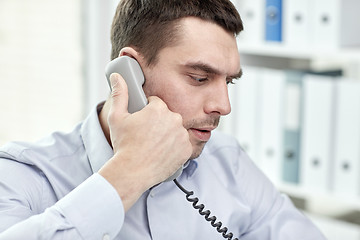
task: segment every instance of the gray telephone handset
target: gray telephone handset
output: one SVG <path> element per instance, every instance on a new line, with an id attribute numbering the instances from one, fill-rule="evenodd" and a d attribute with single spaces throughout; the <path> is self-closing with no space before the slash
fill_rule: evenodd
<path id="1" fill-rule="evenodd" d="M 145 83 L 145 79 L 141 68 L 137 61 L 133 58 L 126 56 L 121 56 L 111 61 L 106 67 L 105 71 L 108 82 L 111 88 L 110 81 L 110 75 L 115 72 L 120 74 L 126 82 L 128 87 L 129 98 L 128 109 L 129 113 L 133 113 L 138 111 L 147 105 L 148 102 L 145 94 L 142 88 L 143 84 Z M 169 177 L 166 181 L 172 181 L 182 174 L 183 167 L 179 168 L 173 175 Z"/>

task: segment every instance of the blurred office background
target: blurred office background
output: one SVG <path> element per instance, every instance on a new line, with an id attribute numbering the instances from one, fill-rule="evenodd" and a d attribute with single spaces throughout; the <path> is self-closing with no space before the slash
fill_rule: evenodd
<path id="1" fill-rule="evenodd" d="M 89 0 L 67 0 L 57 1 L 35 0 L 0 0 L 0 109 L 2 109 L 0 131 L 0 141 L 1 145 L 11 140 L 34 141 L 55 130 L 64 131 L 69 131 L 86 116 L 93 107 L 100 101 L 105 99 L 108 94 L 108 88 L 104 74 L 104 68 L 110 57 L 110 25 L 117 4 L 116 0 L 105 0 L 101 1 Z"/>
<path id="2" fill-rule="evenodd" d="M 234 111 L 221 123 L 221 130 L 234 135 L 253 159 L 282 191 L 290 195 L 296 205 L 312 218 L 329 239 L 360 240 L 360 121 L 355 125 L 360 115 L 360 93 L 356 92 L 360 82 L 360 17 L 354 11 L 360 8 L 358 0 L 281 0 L 233 0 L 244 20 L 245 30 L 238 39 L 239 51 L 245 75 L 236 85 L 230 86 L 230 95 Z M 110 25 L 118 0 L 66 0 L 58 1 L 36 0 L 0 0 L 0 106 L 1 112 L 0 145 L 10 141 L 34 141 L 53 131 L 69 131 L 78 123 L 83 120 L 98 102 L 104 100 L 109 92 L 103 70 L 110 59 Z M 342 151 L 353 154 L 342 165 L 344 173 L 336 171 L 337 153 Z M 319 119 L 320 125 L 327 129 L 327 133 L 317 133 L 316 124 L 310 119 Z M 309 152 L 327 148 L 315 156 L 304 157 Z M 351 127 L 342 131 L 342 127 L 337 126 L 338 122 Z M 324 100 L 324 105 L 315 104 L 319 99 Z M 305 108 L 305 91 L 309 107 Z M 312 89 L 320 83 L 318 92 Z M 305 118 L 311 122 L 304 125 Z M 344 145 L 344 150 L 335 148 Z M 348 107 L 342 109 L 341 104 Z M 310 148 L 324 142 L 315 148 Z"/>
<path id="3" fill-rule="evenodd" d="M 221 129 L 237 138 L 243 148 L 254 161 L 275 184 L 279 190 L 288 194 L 296 205 L 312 218 L 329 239 L 360 239 L 360 16 L 357 11 L 360 7 L 360 0 L 232 0 L 243 18 L 245 31 L 238 37 L 238 44 L 244 75 L 235 85 L 229 88 L 233 111 L 222 122 Z"/>

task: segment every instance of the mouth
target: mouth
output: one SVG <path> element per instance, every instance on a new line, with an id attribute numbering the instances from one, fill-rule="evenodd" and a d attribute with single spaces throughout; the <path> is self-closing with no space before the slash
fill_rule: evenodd
<path id="1" fill-rule="evenodd" d="M 216 129 L 213 127 L 210 128 L 190 128 L 189 130 L 196 139 L 202 142 L 206 142 L 210 139 L 212 130 Z"/>

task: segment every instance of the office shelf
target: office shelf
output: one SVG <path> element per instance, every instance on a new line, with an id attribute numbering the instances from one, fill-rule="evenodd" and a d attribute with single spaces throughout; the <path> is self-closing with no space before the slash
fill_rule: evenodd
<path id="1" fill-rule="evenodd" d="M 301 59 L 305 60 L 322 59 L 331 59 L 335 58 L 339 60 L 346 61 L 360 61 L 360 46 L 354 47 L 350 47 L 335 49 L 314 49 L 310 47 L 306 48 L 303 47 L 297 48 L 290 47 L 279 43 L 270 43 L 253 45 L 251 44 L 243 44 L 240 39 L 238 42 L 238 46 L 240 54 L 263 56 L 275 57 L 282 58 Z"/>
<path id="2" fill-rule="evenodd" d="M 310 47 L 306 48 L 293 48 L 280 44 L 275 43 L 253 44 L 244 43 L 238 40 L 238 45 L 241 63 L 246 70 L 245 66 L 252 66 L 281 69 L 326 70 L 342 69 L 346 77 L 350 77 L 360 81 L 360 46 L 356 47 L 350 47 L 338 49 L 315 49 Z M 291 184 L 283 182 L 275 183 L 275 184 L 281 192 L 288 194 L 291 198 L 301 199 L 306 203 L 305 210 L 334 220 L 338 216 L 347 212 L 354 212 L 360 222 L 360 196 L 349 196 L 343 195 L 330 191 L 320 192 L 309 189 L 301 185 Z"/>

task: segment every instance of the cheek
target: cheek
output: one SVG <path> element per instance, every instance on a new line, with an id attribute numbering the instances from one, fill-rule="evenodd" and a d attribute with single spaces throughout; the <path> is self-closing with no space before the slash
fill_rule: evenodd
<path id="1" fill-rule="evenodd" d="M 186 117 L 186 116 L 191 108 L 191 101 L 185 96 L 176 92 L 171 92 L 167 91 L 162 94 L 162 96 L 159 96 L 167 105 L 170 110 L 174 112 L 179 113 L 183 118 Z"/>
<path id="2" fill-rule="evenodd" d="M 156 96 L 163 100 L 171 111 L 178 113 L 184 118 L 184 122 L 189 119 L 194 118 L 197 114 L 196 109 L 197 111 L 199 107 L 200 99 L 196 99 L 197 95 L 196 92 L 191 91 L 195 91 L 184 84 L 179 84 L 182 79 L 169 78 L 159 77 L 161 76 L 165 76 L 165 74 L 161 75 L 161 74 L 155 76 L 148 72 L 149 79 L 145 83 L 143 87 L 145 93 L 147 97 L 152 96 Z"/>
<path id="3" fill-rule="evenodd" d="M 147 96 L 156 96 L 163 100 L 167 105 L 169 109 L 173 112 L 179 113 L 182 117 L 184 122 L 188 121 L 188 120 L 193 118 L 197 114 L 195 113 L 196 105 L 198 104 L 191 95 L 184 94 L 184 91 L 178 88 L 174 88 L 168 85 L 163 88 L 156 89 L 152 87 L 153 88 L 145 88 L 144 91 L 146 92 Z"/>
<path id="4" fill-rule="evenodd" d="M 172 89 L 172 91 L 166 92 L 166 96 L 164 96 L 164 100 L 167 104 L 170 110 L 174 112 L 178 113 L 183 116 L 184 121 L 191 119 L 197 118 L 202 115 L 201 114 L 203 109 L 202 108 L 202 100 L 200 96 L 199 98 L 199 93 L 195 92 L 191 89 L 185 87 L 181 89 L 177 88 L 178 89 Z"/>

